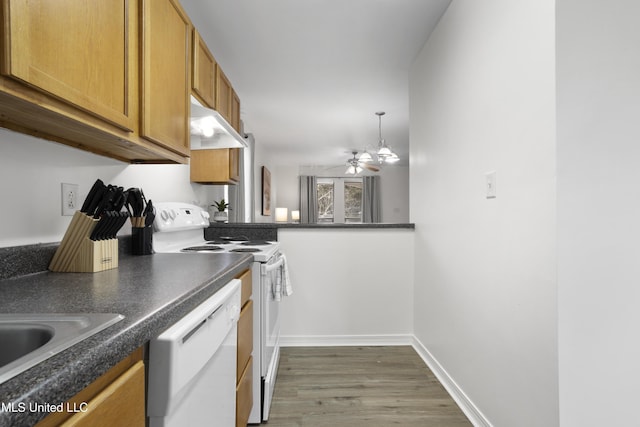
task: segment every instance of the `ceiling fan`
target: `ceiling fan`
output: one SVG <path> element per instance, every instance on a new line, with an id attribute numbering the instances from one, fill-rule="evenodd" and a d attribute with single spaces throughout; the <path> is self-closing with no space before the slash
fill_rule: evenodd
<path id="1" fill-rule="evenodd" d="M 356 156 L 358 152 L 356 151 L 352 151 L 353 157 L 347 160 L 347 169 L 344 174 L 351 175 L 356 175 L 366 169 L 373 172 L 377 172 L 380 171 L 380 167 L 366 162 L 360 161 Z"/>

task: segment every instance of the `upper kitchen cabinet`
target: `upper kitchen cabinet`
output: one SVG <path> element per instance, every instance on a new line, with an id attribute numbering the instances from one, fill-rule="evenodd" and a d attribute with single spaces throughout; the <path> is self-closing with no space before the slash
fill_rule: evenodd
<path id="1" fill-rule="evenodd" d="M 211 149 L 195 150 L 191 151 L 190 176 L 191 181 L 203 184 L 237 184 L 240 180 L 239 167 L 240 157 L 242 152 L 240 148 L 228 148 L 224 149 Z"/>
<path id="2" fill-rule="evenodd" d="M 215 84 L 216 62 L 213 56 L 207 46 L 201 38 L 197 30 L 194 27 L 193 34 L 193 50 L 192 73 L 192 85 L 193 95 L 205 106 L 211 108 L 215 108 Z"/>
<path id="3" fill-rule="evenodd" d="M 18 80 L 29 86 L 103 119 L 127 131 L 134 131 L 137 117 L 134 113 L 137 100 L 135 78 L 137 27 L 135 10 L 128 0 L 91 2 L 72 0 L 35 0 L 31 1 L 5 1 L 5 54 L 2 71 L 6 75 Z"/>
<path id="4" fill-rule="evenodd" d="M 215 109 L 228 123 L 232 124 L 232 109 L 233 89 L 230 82 L 224 73 L 219 64 L 216 68 L 216 98 Z"/>
<path id="5" fill-rule="evenodd" d="M 232 92 L 231 111 L 231 125 L 238 133 L 242 133 L 240 123 L 240 100 L 235 91 Z"/>
<path id="6" fill-rule="evenodd" d="M 185 156 L 189 156 L 189 126 L 188 122 L 190 110 L 190 44 L 191 24 L 188 17 L 178 2 L 173 0 L 142 0 L 142 23 L 143 28 L 142 59 L 142 123 L 141 136 Z"/>
<path id="7" fill-rule="evenodd" d="M 215 110 L 238 132 L 240 132 L 240 100 L 227 77 L 220 66 L 217 62 L 197 30 L 194 27 L 193 32 L 192 77 L 192 95 L 204 106 Z"/>
<path id="8" fill-rule="evenodd" d="M 0 46 L 0 126 L 126 162 L 145 163 L 187 163 L 189 155 L 187 133 L 189 82 L 189 21 L 178 6 L 167 0 L 155 0 L 147 3 L 131 0 L 90 1 L 82 0 L 0 0 L 1 41 Z M 175 22 L 161 17 L 162 13 L 179 18 L 182 40 L 167 44 L 165 32 L 177 26 Z M 147 102 L 144 119 L 142 113 L 141 85 L 156 92 L 145 92 Z M 146 33 L 145 46 L 141 44 L 142 24 Z M 176 67 L 182 67 L 177 78 L 171 75 Z M 152 41 L 147 38 L 156 34 L 162 40 Z M 164 125 L 173 132 L 156 131 Z M 141 62 L 146 66 L 146 74 L 141 75 Z M 143 47 L 147 56 L 145 62 L 141 56 Z M 178 98 L 184 102 L 173 102 Z"/>

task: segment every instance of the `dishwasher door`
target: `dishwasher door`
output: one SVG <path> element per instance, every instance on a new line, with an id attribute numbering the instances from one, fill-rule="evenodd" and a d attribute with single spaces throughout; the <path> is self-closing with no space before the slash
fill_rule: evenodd
<path id="1" fill-rule="evenodd" d="M 235 406 L 237 339 L 237 323 L 240 311 L 240 280 L 234 279 L 222 288 L 211 297 L 155 339 L 150 342 L 149 353 L 149 371 L 147 412 L 150 426 L 175 427 L 213 425 L 224 427 L 235 427 Z"/>

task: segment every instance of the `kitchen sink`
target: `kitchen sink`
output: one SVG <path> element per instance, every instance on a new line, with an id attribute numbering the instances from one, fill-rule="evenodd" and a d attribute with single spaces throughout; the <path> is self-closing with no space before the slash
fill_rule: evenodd
<path id="1" fill-rule="evenodd" d="M 0 384 L 79 342 L 97 333 L 123 319 L 123 315 L 110 313 L 79 313 L 77 314 L 0 314 L 0 341 L 2 345 L 0 349 Z"/>
<path id="2" fill-rule="evenodd" d="M 48 326 L 42 325 L 18 324 L 0 324 L 0 340 L 3 344 L 3 348 L 0 352 L 0 366 L 4 366 L 25 355 L 45 345 L 54 335 L 54 329 Z"/>

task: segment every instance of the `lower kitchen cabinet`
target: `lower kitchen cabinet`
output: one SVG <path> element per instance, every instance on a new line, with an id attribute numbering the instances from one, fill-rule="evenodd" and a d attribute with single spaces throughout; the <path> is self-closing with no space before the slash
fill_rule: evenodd
<path id="1" fill-rule="evenodd" d="M 253 401 L 252 397 L 253 391 L 252 385 L 253 369 L 253 360 L 251 356 L 242 374 L 239 378 L 236 390 L 236 397 L 237 401 L 236 406 L 236 427 L 243 427 L 247 426 L 248 421 L 252 406 Z"/>
<path id="2" fill-rule="evenodd" d="M 238 324 L 238 341 L 237 364 L 237 378 L 241 376 L 242 372 L 247 364 L 253 349 L 253 312 L 254 308 L 253 301 L 249 300 L 242 308 Z"/>
<path id="3" fill-rule="evenodd" d="M 205 184 L 236 184 L 240 181 L 239 170 L 239 164 L 241 152 L 241 148 L 225 148 L 219 149 L 191 150 L 190 175 L 190 181 Z"/>
<path id="4" fill-rule="evenodd" d="M 37 424 L 37 427 L 66 426 L 87 427 L 109 427 L 118 425 L 137 426 L 145 427 L 145 368 L 142 359 L 142 348 L 140 348 L 112 368 L 68 401 L 66 408 L 75 408 L 86 410 L 82 412 L 56 412 L 51 414 Z"/>
<path id="5" fill-rule="evenodd" d="M 238 323 L 237 381 L 236 392 L 236 427 L 246 427 L 253 404 L 253 390 L 252 386 L 253 372 L 253 359 L 251 355 L 253 350 L 253 314 L 254 306 L 251 298 L 252 290 L 252 283 L 251 270 L 247 270 L 237 277 L 241 282 L 241 311 Z"/>

